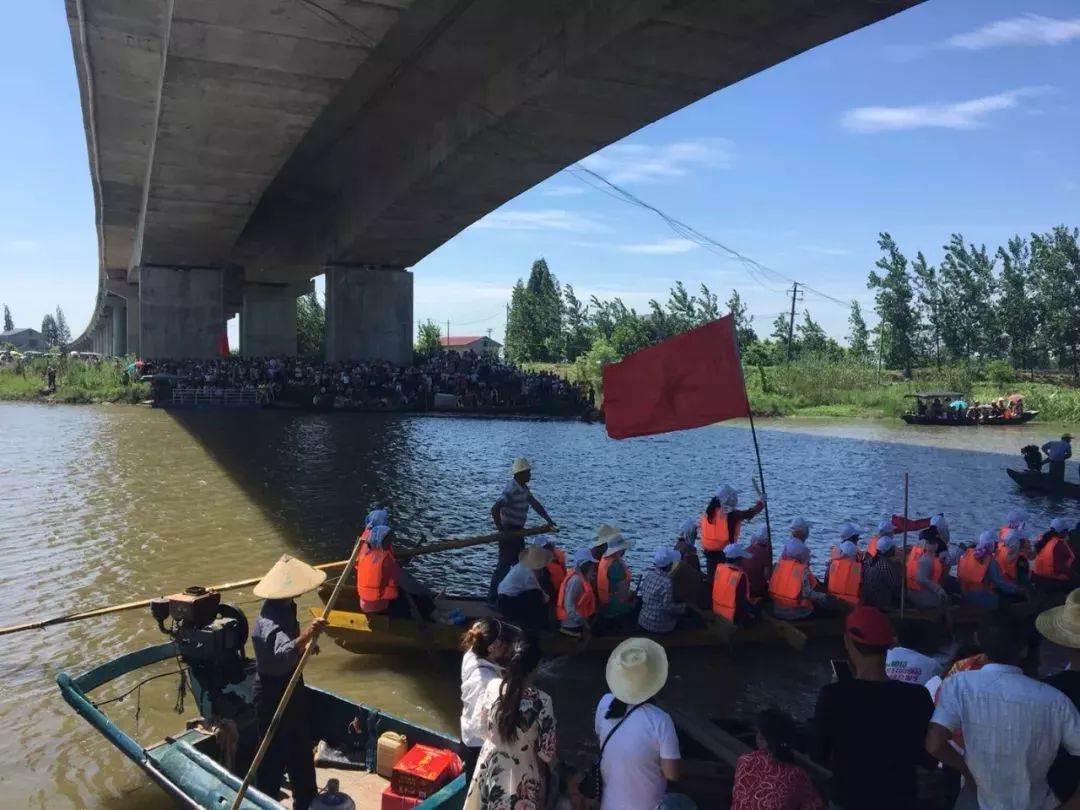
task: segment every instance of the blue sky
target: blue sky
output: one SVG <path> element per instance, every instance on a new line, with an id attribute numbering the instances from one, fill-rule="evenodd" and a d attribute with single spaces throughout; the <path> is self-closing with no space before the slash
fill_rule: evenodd
<path id="1" fill-rule="evenodd" d="M 763 274 L 680 239 L 656 216 L 609 198 L 566 171 L 540 184 L 466 230 L 415 267 L 416 319 L 450 320 L 452 334 L 502 333 L 509 287 L 542 255 L 562 282 L 572 283 L 580 295 L 618 296 L 640 308 L 651 298 L 663 299 L 677 278 L 695 288 L 703 282 L 725 299 L 734 287 L 746 298 L 760 332 L 769 333 L 774 316 L 789 306 L 784 290 L 793 278 L 835 299 L 857 298 L 870 310 L 865 278 L 877 257 L 876 234 L 888 229 L 910 256 L 920 248 L 935 262 L 950 232 L 959 231 L 969 240 L 996 246 L 1013 234 L 1080 222 L 1080 114 L 1075 103 L 1080 66 L 1080 5 L 1073 0 L 1034 0 L 1022 4 L 1000 0 L 929 0 L 920 6 L 816 49 L 700 101 L 586 160 L 584 164 L 770 270 Z M 61 2 L 14 4 L 0 33 L 0 260 L 0 300 L 9 303 L 18 325 L 38 326 L 44 313 L 60 304 L 76 333 L 87 323 L 96 290 L 97 249 L 85 144 L 69 38 Z M 847 308 L 810 292 L 802 304 L 838 339 L 846 333 Z"/>

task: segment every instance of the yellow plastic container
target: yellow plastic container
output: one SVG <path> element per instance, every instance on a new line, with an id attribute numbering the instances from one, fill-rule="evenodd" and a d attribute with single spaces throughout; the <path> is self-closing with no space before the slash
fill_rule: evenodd
<path id="1" fill-rule="evenodd" d="M 377 743 L 376 773 L 383 778 L 390 779 L 393 769 L 406 753 L 408 748 L 406 736 L 395 732 L 386 732 L 379 736 Z"/>

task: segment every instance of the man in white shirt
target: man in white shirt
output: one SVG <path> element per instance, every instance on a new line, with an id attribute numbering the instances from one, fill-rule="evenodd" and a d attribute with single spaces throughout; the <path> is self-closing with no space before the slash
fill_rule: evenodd
<path id="1" fill-rule="evenodd" d="M 513 565 L 497 586 L 498 608 L 506 618 L 525 629 L 538 630 L 543 629 L 547 623 L 547 608 L 548 598 L 541 588 L 535 572 L 546 565 L 552 558 L 551 552 L 541 546 L 528 545 L 520 552 L 518 562 Z"/>
<path id="2" fill-rule="evenodd" d="M 1044 463 L 1048 464 L 1048 474 L 1060 480 L 1064 478 L 1066 460 L 1071 457 L 1071 435 L 1067 433 L 1058 440 L 1050 440 L 1041 447 L 1046 456 Z"/>
<path id="3" fill-rule="evenodd" d="M 891 680 L 924 685 L 932 678 L 941 674 L 943 667 L 937 660 L 918 651 L 924 645 L 924 622 L 909 619 L 901 622 L 897 633 L 899 645 L 890 649 L 886 656 L 886 675 Z"/>
<path id="4" fill-rule="evenodd" d="M 1047 784 L 1047 775 L 1060 746 L 1072 755 L 1080 755 L 1080 713 L 1064 693 L 1024 675 L 1019 665 L 1027 650 L 1026 627 L 1014 618 L 995 614 L 982 621 L 976 638 L 990 662 L 977 671 L 959 672 L 945 679 L 927 733 L 926 751 L 965 776 L 964 794 L 976 797 L 979 810 L 1048 810 L 1060 806 Z M 948 744 L 951 736 L 962 729 L 966 753 L 962 755 Z M 1062 807 L 1073 808 L 1080 806 L 1080 795 L 1075 795 Z"/>

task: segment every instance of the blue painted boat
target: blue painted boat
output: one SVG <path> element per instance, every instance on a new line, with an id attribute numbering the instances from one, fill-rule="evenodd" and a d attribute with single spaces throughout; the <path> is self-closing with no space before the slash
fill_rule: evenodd
<path id="1" fill-rule="evenodd" d="M 119 656 L 76 676 L 61 672 L 57 680 L 62 696 L 82 718 L 139 767 L 182 808 L 230 808 L 258 744 L 257 725 L 251 697 L 255 664 L 243 655 L 247 633 L 246 620 L 238 609 L 224 604 L 209 625 L 169 630 L 173 640 Z M 317 780 L 322 790 L 332 778 L 360 810 L 378 810 L 387 781 L 364 767 L 374 760 L 375 740 L 386 731 L 405 735 L 409 745 L 420 743 L 465 754 L 461 741 L 312 686 L 305 686 L 311 713 L 313 737 L 337 753 L 324 764 L 317 760 Z M 146 747 L 116 726 L 94 702 L 89 693 L 113 681 L 168 660 L 182 661 L 199 717 L 186 723 L 175 735 Z M 418 805 L 418 810 L 460 810 L 465 798 L 465 778 L 462 774 Z M 251 786 L 245 795 L 242 810 L 286 810 L 292 806 L 290 796 L 268 797 Z M 229 734 L 212 733 L 214 728 L 227 727 Z"/>

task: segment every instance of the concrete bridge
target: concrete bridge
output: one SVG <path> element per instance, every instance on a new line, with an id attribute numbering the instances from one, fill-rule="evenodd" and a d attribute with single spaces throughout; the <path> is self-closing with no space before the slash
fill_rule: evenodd
<path id="1" fill-rule="evenodd" d="M 66 0 L 83 111 L 96 208 L 100 283 L 96 310 L 77 348 L 154 357 L 214 357 L 227 319 L 240 312 L 241 351 L 250 356 L 296 353 L 295 299 L 326 273 L 328 357 L 404 361 L 411 357 L 413 278 L 409 268 L 471 223 L 569 164 L 704 96 L 820 44 L 907 8 L 920 0 Z"/>

